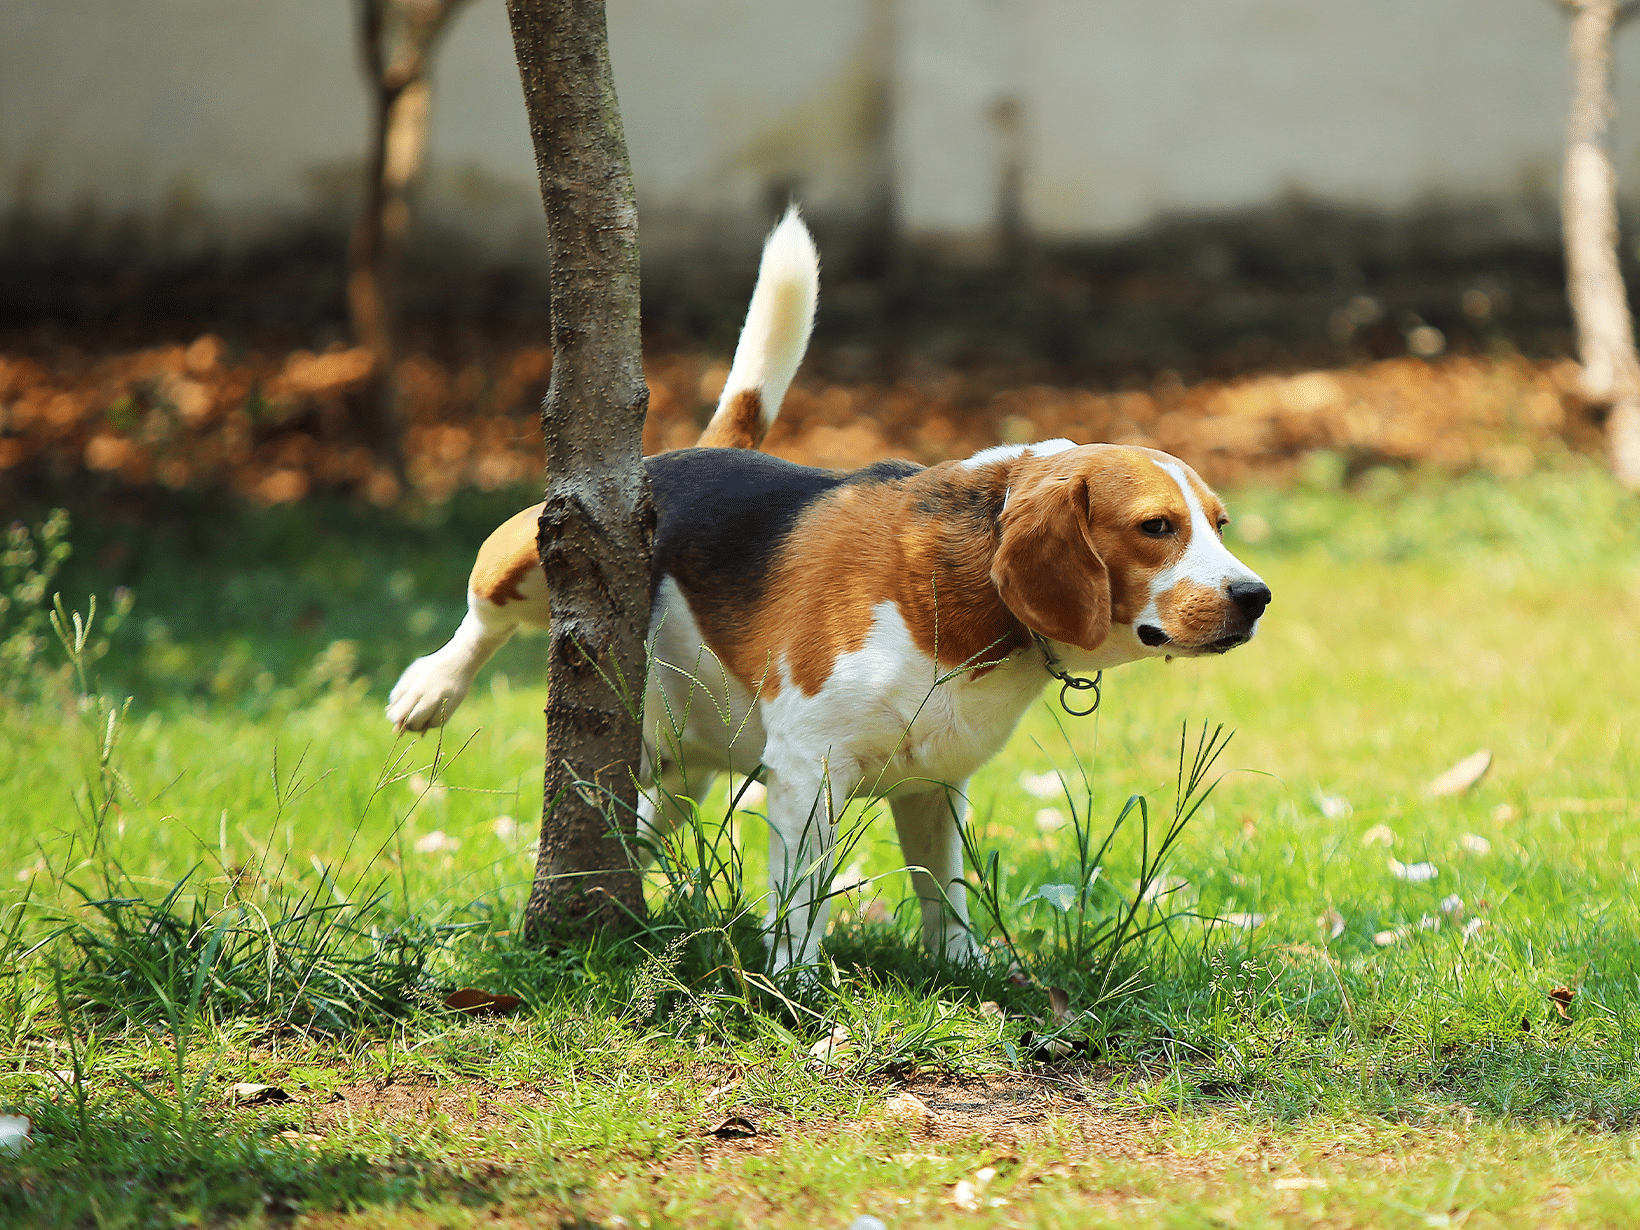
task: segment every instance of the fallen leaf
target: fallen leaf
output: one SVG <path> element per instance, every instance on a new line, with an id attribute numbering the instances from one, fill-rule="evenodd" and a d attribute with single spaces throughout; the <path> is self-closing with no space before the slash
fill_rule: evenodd
<path id="1" fill-rule="evenodd" d="M 18 1154 L 33 1143 L 31 1132 L 32 1123 L 28 1116 L 0 1115 L 0 1153 L 11 1154 Z"/>
<path id="2" fill-rule="evenodd" d="M 1458 795 L 1472 788 L 1486 774 L 1492 762 L 1492 755 L 1489 750 L 1481 749 L 1462 759 L 1432 780 L 1423 789 L 1424 796 L 1433 798 Z"/>
<path id="3" fill-rule="evenodd" d="M 954 1185 L 951 1197 L 951 1203 L 966 1211 L 978 1211 L 984 1203 L 996 1208 L 1005 1201 L 996 1200 L 982 1202 L 981 1195 L 990 1182 L 995 1178 L 997 1171 L 995 1167 L 987 1166 L 977 1171 L 971 1179 L 960 1180 Z"/>
<path id="4" fill-rule="evenodd" d="M 1067 913 L 1076 904 L 1077 890 L 1075 885 L 1060 883 L 1041 885 L 1034 896 L 1040 899 L 1046 901 L 1062 914 Z"/>
<path id="5" fill-rule="evenodd" d="M 758 1135 L 757 1125 L 743 1116 L 729 1116 L 710 1129 L 708 1134 L 721 1139 L 744 1139 Z"/>
<path id="6" fill-rule="evenodd" d="M 1374 934 L 1373 941 L 1376 946 L 1383 947 L 1391 946 L 1403 938 L 1406 931 L 1402 928 L 1391 930 L 1383 930 Z"/>
<path id="7" fill-rule="evenodd" d="M 291 1096 L 282 1089 L 271 1085 L 246 1082 L 240 1082 L 231 1086 L 231 1098 L 234 1103 L 240 1105 L 258 1105 L 284 1103 L 291 1101 Z"/>
<path id="8" fill-rule="evenodd" d="M 1020 1039 L 1034 1061 L 1040 1063 L 1051 1063 L 1073 1057 L 1085 1051 L 1086 1043 L 1082 1039 L 1074 1042 L 1058 1038 L 1041 1038 L 1035 1031 L 1026 1030 Z"/>
<path id="9" fill-rule="evenodd" d="M 440 829 L 431 832 L 417 839 L 412 845 L 417 853 L 426 854 L 453 851 L 459 848 L 461 844 L 460 840 L 450 836 Z"/>
<path id="10" fill-rule="evenodd" d="M 1491 849 L 1491 842 L 1486 838 L 1476 834 L 1467 833 L 1460 835 L 1459 844 L 1464 850 L 1474 854 L 1481 855 L 1489 853 Z"/>
<path id="11" fill-rule="evenodd" d="M 1048 991 L 1050 1010 L 1057 1025 L 1062 1026 L 1070 1023 L 1076 1018 L 1070 1008 L 1069 994 L 1061 988 L 1051 986 Z"/>
<path id="12" fill-rule="evenodd" d="M 1519 813 L 1515 807 L 1507 803 L 1500 803 L 1492 810 L 1491 817 L 1495 823 L 1502 824 L 1516 819 Z"/>
<path id="13" fill-rule="evenodd" d="M 1462 939 L 1466 942 L 1470 939 L 1481 929 L 1486 925 L 1486 920 L 1478 917 L 1472 917 L 1463 927 L 1461 933 Z"/>
<path id="14" fill-rule="evenodd" d="M 1327 932 L 1329 939 L 1336 939 L 1343 934 L 1346 925 L 1345 920 L 1339 911 L 1334 908 L 1330 907 L 1318 921 L 1318 925 Z"/>
<path id="15" fill-rule="evenodd" d="M 455 990 L 446 997 L 444 1005 L 448 1008 L 472 1014 L 509 1012 L 518 1007 L 523 1001 L 517 997 L 469 987 Z"/>
<path id="16" fill-rule="evenodd" d="M 1263 925 L 1269 919 L 1267 914 L 1255 913 L 1231 912 L 1218 916 L 1218 921 L 1229 927 L 1244 930 L 1253 930 Z"/>
<path id="17" fill-rule="evenodd" d="M 728 1082 L 709 1091 L 703 1099 L 705 1104 L 710 1104 L 739 1087 L 743 1077 L 737 1076 Z"/>
<path id="18" fill-rule="evenodd" d="M 1059 809 L 1051 807 L 1045 807 L 1040 809 L 1035 813 L 1034 822 L 1039 831 L 1043 833 L 1050 833 L 1065 827 L 1067 820 L 1064 814 Z"/>
<path id="19" fill-rule="evenodd" d="M 901 1090 L 889 1097 L 885 1103 L 885 1111 L 891 1118 L 924 1119 L 931 1117 L 931 1111 L 923 1101 L 910 1092 Z"/>
<path id="20" fill-rule="evenodd" d="M 1452 894 L 1442 899 L 1440 903 L 1441 912 L 1451 917 L 1455 922 L 1462 918 L 1465 911 L 1465 903 L 1459 894 Z"/>
<path id="21" fill-rule="evenodd" d="M 1370 828 L 1363 833 L 1361 839 L 1361 845 L 1382 845 L 1386 847 L 1392 846 L 1397 838 L 1396 833 L 1385 824 L 1378 824 Z"/>
<path id="22" fill-rule="evenodd" d="M 1353 807 L 1347 797 L 1340 795 L 1323 794 L 1317 794 L 1317 801 L 1318 807 L 1324 817 L 1328 819 L 1341 819 L 1348 818 L 1353 812 Z"/>
<path id="23" fill-rule="evenodd" d="M 813 1060 L 823 1065 L 840 1065 L 846 1062 L 846 1052 L 853 1049 L 849 1041 L 851 1034 L 845 1026 L 838 1025 L 825 1037 L 811 1046 L 808 1053 Z"/>
<path id="24" fill-rule="evenodd" d="M 1316 1189 L 1325 1189 L 1327 1185 L 1325 1180 L 1299 1176 L 1277 1178 L 1272 1184 L 1273 1190 L 1282 1191 Z"/>
<path id="25" fill-rule="evenodd" d="M 992 1018 L 1004 1016 L 1003 1010 L 997 1001 L 984 1001 L 979 1005 L 978 1014 L 983 1018 Z"/>
<path id="26" fill-rule="evenodd" d="M 1028 794 L 1036 798 L 1062 797 L 1066 791 L 1059 773 L 1051 771 L 1041 774 L 1033 774 L 1027 771 L 1022 772 L 1018 780 L 1021 788 Z"/>
<path id="27" fill-rule="evenodd" d="M 1550 990 L 1548 994 L 1561 1018 L 1567 1020 L 1572 1019 L 1567 1009 L 1572 1003 L 1577 993 L 1574 989 L 1564 986 L 1557 986 Z"/>
<path id="28" fill-rule="evenodd" d="M 1395 878 L 1413 883 L 1421 883 L 1430 881 L 1438 877 L 1439 869 L 1430 862 L 1404 863 L 1391 857 L 1387 862 L 1390 872 Z"/>

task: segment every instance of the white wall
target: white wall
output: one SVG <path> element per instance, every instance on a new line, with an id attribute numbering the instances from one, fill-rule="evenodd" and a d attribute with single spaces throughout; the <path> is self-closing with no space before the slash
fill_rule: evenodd
<path id="1" fill-rule="evenodd" d="M 896 62 L 892 143 L 896 214 L 911 237 L 961 248 L 965 239 L 983 251 L 996 224 L 1010 166 L 1021 161 L 1025 118 L 1018 109 L 1027 104 L 1026 55 L 1033 15 L 1026 0 L 900 0 L 895 12 Z"/>
<path id="2" fill-rule="evenodd" d="M 647 242 L 681 242 L 761 225 L 771 189 L 790 182 L 813 212 L 849 215 L 872 208 L 891 186 L 900 222 L 915 236 L 983 239 L 993 228 L 1010 162 L 1020 165 L 1023 217 L 1035 232 L 1056 237 L 1096 236 L 1138 226 L 1159 212 L 1258 205 L 1296 190 L 1345 203 L 1397 208 L 1433 195 L 1504 202 L 1555 193 L 1566 82 L 1563 19 L 1547 0 L 1147 0 L 609 0 L 612 42 Z M 352 187 L 366 123 L 347 0 L 6 0 L 0 7 L 0 214 L 21 202 L 51 217 L 129 213 L 161 219 L 179 245 L 245 235 L 341 201 Z M 438 66 L 427 209 L 499 249 L 538 242 L 541 227 L 533 164 L 501 0 L 477 0 L 457 21 Z M 1619 173 L 1632 178 L 1640 158 L 1640 22 L 1621 38 Z M 1012 130 L 996 104 L 1013 97 L 1020 107 Z"/>
<path id="3" fill-rule="evenodd" d="M 8 0 L 0 6 L 0 211 L 21 201 L 52 217 L 92 208 L 105 214 L 193 214 L 195 225 L 245 234 L 336 201 L 355 181 L 367 116 L 353 50 L 350 0 Z M 872 111 L 888 48 L 878 23 L 883 0 L 832 0 L 814 5 L 760 0 L 611 0 L 611 46 L 645 215 L 741 220 L 762 226 L 770 183 L 792 182 L 812 210 L 847 212 L 863 208 L 881 189 L 883 154 Z M 542 226 L 533 159 L 502 0 L 477 0 L 457 18 L 438 60 L 425 206 L 495 247 L 537 241 Z"/>
<path id="4" fill-rule="evenodd" d="M 1428 196 L 1508 198 L 1536 188 L 1555 192 L 1567 85 L 1564 20 L 1545 0 L 1235 0 L 1150 0 L 1142 5 L 1064 0 L 1033 0 L 1028 210 L 1035 227 L 1051 235 L 1078 235 L 1131 228 L 1163 210 L 1216 209 L 1270 200 L 1289 192 L 1395 208 Z M 1640 115 L 1640 73 L 1629 73 L 1622 104 L 1629 115 Z M 1633 33 L 1624 38 L 1623 55 L 1640 55 Z M 1632 168 L 1633 135 L 1622 143 Z"/>

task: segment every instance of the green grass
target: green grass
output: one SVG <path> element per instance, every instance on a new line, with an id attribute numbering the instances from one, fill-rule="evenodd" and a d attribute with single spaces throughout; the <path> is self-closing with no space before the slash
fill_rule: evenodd
<path id="1" fill-rule="evenodd" d="M 0 1218 L 19 1225 L 313 1224 L 845 1225 L 864 1211 L 897 1225 L 1612 1225 L 1638 1219 L 1635 1127 L 1640 1121 L 1640 766 L 1636 762 L 1640 541 L 1634 510 L 1600 475 L 1576 469 L 1508 484 L 1369 474 L 1360 491 L 1233 492 L 1234 544 L 1276 592 L 1260 638 L 1220 661 L 1136 664 L 1108 675 L 1098 717 L 1072 720 L 1044 704 L 972 786 L 974 839 L 997 856 L 995 890 L 1031 984 L 1010 983 L 1006 958 L 984 971 L 941 970 L 918 957 L 891 823 L 867 827 L 847 859 L 875 883 L 842 906 L 830 946 L 841 978 L 786 1007 L 656 934 L 647 943 L 534 953 L 515 940 L 540 798 L 540 642 L 511 645 L 440 739 L 394 740 L 379 712 L 391 677 L 453 625 L 470 548 L 509 499 L 458 503 L 435 525 L 343 509 L 215 510 L 192 542 L 80 516 L 64 600 L 128 584 L 136 603 L 96 669 L 104 691 L 136 698 L 105 765 L 106 713 L 57 683 L 0 711 L 0 1055 L 0 1109 L 34 1118 L 34 1147 L 0 1169 Z M 1066 918 L 1045 886 L 1075 881 L 1074 816 L 1101 839 L 1131 794 L 1146 796 L 1155 831 L 1172 815 L 1182 726 L 1234 728 L 1221 782 L 1185 829 L 1140 920 L 1182 915 L 1126 950 L 1115 996 L 1061 946 Z M 1041 1113 L 1024 1126 L 939 1112 L 932 1126 L 887 1114 L 883 1095 L 902 1081 L 927 1100 L 955 1097 L 939 1081 L 1037 1082 Z M 1091 900 L 1106 913 L 1132 891 L 1143 853 L 1131 818 L 1104 862 Z M 1043 1065 L 1025 1036 L 1051 1026 L 1047 986 L 1065 988 L 1084 1057 Z M 526 1006 L 509 1019 L 467 1019 L 441 1009 L 442 992 L 464 983 L 520 995 Z M 1494 755 L 1488 776 L 1459 797 L 1425 798 L 1425 783 L 1479 747 Z M 749 890 L 764 877 L 761 820 L 737 814 Z M 806 1049 L 840 1022 L 852 1035 L 836 1067 L 818 1068 Z M 235 1106 L 237 1081 L 276 1084 L 290 1102 Z M 718 1140 L 704 1131 L 731 1112 L 758 1124 L 751 1141 Z M 974 1212 L 951 1204 L 956 1182 L 995 1168 Z M 667 902 L 656 878 L 651 903 L 678 928 L 712 919 Z M 1037 798 L 1025 786 L 1058 769 L 1070 794 Z M 1420 883 L 1393 871 L 1423 862 L 1438 873 Z M 1548 992 L 1575 990 L 1566 1018 Z"/>

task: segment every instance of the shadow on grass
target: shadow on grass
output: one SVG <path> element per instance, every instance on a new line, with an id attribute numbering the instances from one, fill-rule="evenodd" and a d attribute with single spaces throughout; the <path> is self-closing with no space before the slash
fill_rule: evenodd
<path id="1" fill-rule="evenodd" d="M 218 1223 L 226 1219 L 285 1220 L 305 1211 L 344 1211 L 433 1199 L 472 1205 L 492 1204 L 506 1188 L 509 1174 L 495 1165 L 465 1166 L 447 1159 L 401 1154 L 387 1161 L 326 1147 L 294 1130 L 282 1137 L 273 1126 L 260 1133 L 207 1128 L 181 1136 L 140 1113 L 110 1109 L 95 1110 L 83 1127 L 57 1099 L 41 1098 L 24 1105 L 34 1124 L 35 1144 L 8 1166 L 0 1180 L 0 1221 L 19 1226 L 131 1226 Z"/>

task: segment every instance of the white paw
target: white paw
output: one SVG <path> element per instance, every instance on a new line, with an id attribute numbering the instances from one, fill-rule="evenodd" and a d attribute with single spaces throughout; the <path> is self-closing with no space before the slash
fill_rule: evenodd
<path id="1" fill-rule="evenodd" d="M 419 658 L 407 668 L 391 692 L 385 715 L 398 731 L 423 731 L 443 724 L 465 697 L 472 678 L 447 656 L 435 653 Z"/>
<path id="2" fill-rule="evenodd" d="M 765 944 L 769 952 L 768 972 L 772 975 L 785 975 L 794 970 L 801 976 L 813 974 L 817 969 L 821 953 L 820 937 L 816 934 L 806 936 L 794 935 L 782 928 L 777 932 L 775 923 L 770 921 L 764 937 Z"/>
<path id="3" fill-rule="evenodd" d="M 931 943 L 927 946 L 936 955 L 941 955 L 948 961 L 959 964 L 971 964 L 980 958 L 980 950 L 976 944 L 970 931 L 955 923 L 946 929 L 941 947 L 937 948 Z"/>

